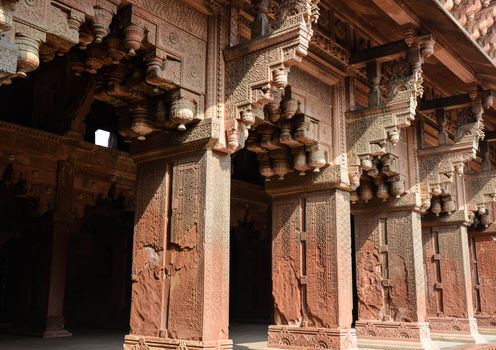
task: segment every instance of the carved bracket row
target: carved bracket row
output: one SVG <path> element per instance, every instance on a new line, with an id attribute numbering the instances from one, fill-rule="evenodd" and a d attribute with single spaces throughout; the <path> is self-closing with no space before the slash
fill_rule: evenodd
<path id="1" fill-rule="evenodd" d="M 408 37 L 403 41 L 387 44 L 377 48 L 371 48 L 355 54 L 350 61 L 357 67 L 365 65 L 368 83 L 370 87 L 368 108 L 347 112 L 347 129 L 348 159 L 350 167 L 350 178 L 360 176 L 361 172 L 371 170 L 373 163 L 373 159 L 386 153 L 386 146 L 388 142 L 395 146 L 400 140 L 400 129 L 409 126 L 416 116 L 417 98 L 421 97 L 423 92 L 423 77 L 421 68 L 424 58 L 432 54 L 434 41 L 431 35 L 419 37 Z M 391 60 L 381 64 L 378 60 L 382 54 L 384 46 L 391 46 L 387 52 L 395 52 Z M 387 91 L 387 96 L 382 97 L 381 89 Z"/>
<path id="2" fill-rule="evenodd" d="M 255 123 L 255 119 L 265 120 L 264 107 L 270 103 L 277 106 L 277 99 L 281 97 L 288 84 L 288 75 L 291 66 L 298 64 L 306 54 L 313 34 L 312 25 L 318 20 L 318 0 L 295 0 L 281 2 L 277 10 L 276 19 L 272 26 L 268 21 L 266 1 L 257 1 L 257 16 L 254 22 L 252 38 L 250 42 L 233 47 L 225 51 L 226 69 L 226 74 L 229 78 L 226 85 L 226 133 L 233 141 L 233 133 L 238 137 L 237 142 L 226 142 L 224 146 L 219 145 L 220 149 L 231 153 L 244 144 L 247 134 L 246 129 L 250 129 Z M 283 108 L 283 118 L 290 119 L 296 111 L 295 102 L 287 99 L 287 108 Z M 271 118 L 276 117 L 272 113 Z"/>

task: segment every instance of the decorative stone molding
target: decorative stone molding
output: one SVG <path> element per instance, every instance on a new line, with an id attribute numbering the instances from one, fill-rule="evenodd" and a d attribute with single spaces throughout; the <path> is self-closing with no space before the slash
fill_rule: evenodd
<path id="1" fill-rule="evenodd" d="M 146 340 L 142 337 L 134 335 L 126 335 L 124 343 L 124 350 L 159 350 L 163 349 L 172 350 L 214 350 L 218 349 L 223 350 L 231 350 L 233 347 L 231 340 L 211 341 L 191 341 L 157 337 L 146 337 Z"/>
<path id="2" fill-rule="evenodd" d="M 269 326 L 268 337 L 268 346 L 284 349 L 299 348 L 313 348 L 336 349 L 341 349 L 352 350 L 357 349 L 356 336 L 355 331 L 352 329 L 348 330 L 319 328 L 307 328 L 276 326 Z"/>
<path id="3" fill-rule="evenodd" d="M 263 6 L 259 8 L 259 16 L 253 26 L 260 27 L 256 33 L 260 36 L 252 38 L 250 42 L 227 49 L 224 53 L 226 64 L 226 74 L 229 78 L 226 85 L 226 106 L 225 115 L 226 131 L 231 140 L 228 144 L 220 144 L 218 148 L 229 153 L 234 152 L 247 138 L 248 130 L 258 121 L 270 120 L 264 116 L 264 106 L 277 100 L 288 84 L 288 75 L 291 66 L 298 64 L 307 53 L 310 41 L 313 34 L 312 25 L 318 20 L 318 0 L 293 0 L 281 2 L 277 10 L 273 31 L 269 26 Z M 293 112 L 285 114 L 284 119 L 291 119 L 297 109 Z"/>

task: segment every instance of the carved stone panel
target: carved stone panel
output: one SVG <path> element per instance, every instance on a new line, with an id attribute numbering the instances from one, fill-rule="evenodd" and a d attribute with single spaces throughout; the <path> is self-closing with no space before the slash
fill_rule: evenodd
<path id="1" fill-rule="evenodd" d="M 167 163 L 159 160 L 142 164 L 138 167 L 137 190 L 135 221 L 134 248 L 132 276 L 133 283 L 131 317 L 131 333 L 147 336 L 158 336 L 163 326 L 164 270 L 163 258 L 164 259 L 167 231 L 167 218 L 169 190 L 168 182 L 169 178 Z"/>
<path id="2" fill-rule="evenodd" d="M 301 291 L 300 278 L 302 274 L 301 268 L 300 241 L 302 226 L 302 203 L 300 199 L 291 199 L 273 201 L 273 236 L 272 259 L 272 273 L 274 305 L 274 317 L 276 324 L 293 325 L 297 326 L 301 325 L 303 316 L 301 310 Z"/>
<path id="3" fill-rule="evenodd" d="M 192 339 L 201 340 L 202 329 L 203 287 L 204 225 L 203 218 L 200 217 L 200 209 L 204 207 L 205 175 L 203 171 L 204 164 L 202 159 L 198 157 L 191 157 L 175 162 L 172 177 L 172 209 L 170 241 L 171 245 L 170 254 L 170 265 L 166 273 L 169 286 L 168 324 L 167 328 L 169 337 L 177 339 Z"/>
<path id="4" fill-rule="evenodd" d="M 337 293 L 338 283 L 336 271 L 336 241 L 335 236 L 337 233 L 333 221 L 335 208 L 334 201 L 334 196 L 330 192 L 320 195 L 316 195 L 306 198 L 305 202 L 306 244 L 305 262 L 306 266 L 306 301 L 308 309 L 308 326 L 330 328 L 337 325 L 336 313 L 337 309 Z"/>

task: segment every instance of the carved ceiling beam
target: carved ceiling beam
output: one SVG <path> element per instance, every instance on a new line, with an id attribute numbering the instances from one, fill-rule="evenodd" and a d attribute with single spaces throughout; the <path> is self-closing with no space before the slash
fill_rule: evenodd
<path id="1" fill-rule="evenodd" d="M 350 59 L 350 66 L 360 66 L 376 60 L 385 61 L 395 59 L 404 55 L 412 45 L 419 45 L 423 56 L 429 56 L 433 54 L 434 40 L 432 35 L 426 35 L 418 37 L 405 39 L 370 48 L 352 53 Z"/>
<path id="2" fill-rule="evenodd" d="M 225 50 L 224 55 L 226 63 L 226 75 L 230 77 L 226 86 L 225 120 L 226 132 L 226 141 L 221 139 L 217 148 L 222 151 L 232 153 L 242 146 L 248 134 L 248 130 L 254 126 L 256 121 L 263 124 L 265 120 L 269 120 L 269 116 L 264 113 L 264 107 L 282 96 L 288 84 L 288 76 L 291 66 L 297 65 L 308 52 L 309 44 L 313 34 L 313 25 L 319 17 L 318 0 L 282 1 L 277 8 L 274 24 L 269 25 L 264 1 L 260 1 L 257 16 L 253 25 L 256 30 L 251 41 Z M 297 109 L 296 102 L 290 96 L 284 100 L 279 99 L 275 104 L 285 103 L 283 107 L 283 119 L 290 120 L 295 114 Z"/>
<path id="3" fill-rule="evenodd" d="M 438 109 L 442 109 L 446 110 L 462 108 L 466 107 L 471 106 L 474 101 L 474 95 L 470 93 L 464 94 L 446 97 L 430 100 L 424 101 L 426 100 L 421 101 L 418 106 L 418 110 L 426 113 L 433 112 Z M 483 107 L 486 109 L 492 106 L 493 98 L 491 90 L 483 90 L 478 93 L 482 103 Z"/>

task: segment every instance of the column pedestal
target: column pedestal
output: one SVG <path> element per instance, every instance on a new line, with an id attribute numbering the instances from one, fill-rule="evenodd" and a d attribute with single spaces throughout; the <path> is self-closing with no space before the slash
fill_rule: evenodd
<path id="1" fill-rule="evenodd" d="M 359 320 L 355 323 L 358 339 L 358 346 L 366 348 L 395 349 L 435 349 L 430 336 L 429 326 L 425 318 L 426 313 L 425 298 L 425 282 L 422 253 L 422 244 L 420 214 L 410 211 L 372 211 L 364 209 L 355 213 L 355 241 L 357 268 L 357 284 Z"/>
<path id="2" fill-rule="evenodd" d="M 272 269 L 275 325 L 269 326 L 268 337 L 268 348 L 291 349 L 317 349 L 321 348 L 357 350 L 355 330 L 351 328 L 352 316 L 352 287 L 350 223 L 349 218 L 349 193 L 337 189 L 327 191 L 308 193 L 301 193 L 284 198 L 278 198 L 273 201 L 273 248 Z"/>
<path id="3" fill-rule="evenodd" d="M 471 285 L 470 263 L 467 230 L 465 226 L 458 226 L 450 225 L 446 226 L 424 228 L 423 238 L 424 242 L 424 255 L 426 268 L 427 286 L 427 304 L 428 320 L 430 324 L 432 337 L 436 339 L 474 343 L 481 344 L 487 341 L 479 334 L 474 314 L 473 297 Z"/>
<path id="4" fill-rule="evenodd" d="M 131 332 L 124 340 L 124 350 L 183 349 L 232 349 L 232 343 L 228 338 L 229 228 L 230 204 L 230 156 L 216 153 L 210 150 L 200 150 L 195 153 L 170 158 L 147 161 L 138 164 L 137 193 L 132 281 Z"/>

